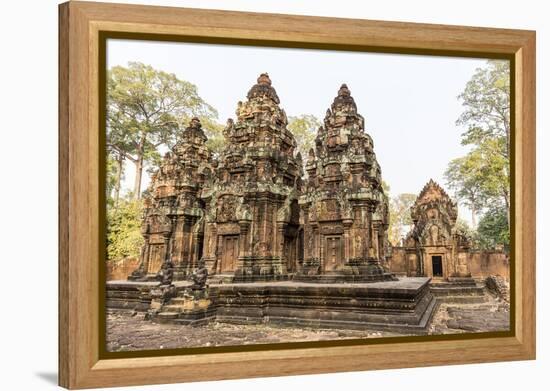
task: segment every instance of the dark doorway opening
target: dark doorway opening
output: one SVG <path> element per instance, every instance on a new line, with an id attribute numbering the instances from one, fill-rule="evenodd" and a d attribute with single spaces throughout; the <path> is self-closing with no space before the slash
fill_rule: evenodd
<path id="1" fill-rule="evenodd" d="M 432 273 L 434 277 L 441 277 L 443 276 L 442 257 L 443 256 L 432 256 Z"/>

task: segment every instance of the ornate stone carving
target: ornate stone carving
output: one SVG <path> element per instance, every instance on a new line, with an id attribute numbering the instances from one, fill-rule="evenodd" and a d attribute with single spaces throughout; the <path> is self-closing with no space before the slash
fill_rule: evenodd
<path id="1" fill-rule="evenodd" d="M 171 262 L 167 261 L 169 262 L 164 262 L 161 268 L 157 274 L 156 277 L 159 282 L 160 280 L 160 285 L 163 286 L 167 285 L 171 285 L 172 283 L 174 272 L 174 266 Z"/>
<path id="2" fill-rule="evenodd" d="M 386 249 L 388 217 L 387 210 L 387 199 L 383 191 L 380 169 L 372 149 L 372 141 L 364 128 L 364 118 L 358 113 L 356 104 L 347 85 L 343 84 L 326 114 L 323 126 L 319 128 L 315 141 L 315 150 L 310 150 L 306 169 L 309 178 L 307 190 L 300 198 L 300 204 L 308 218 L 303 229 L 307 232 L 312 230 L 314 225 L 320 225 L 318 246 L 325 242 L 330 244 L 321 254 L 320 265 L 331 265 L 320 273 L 331 275 L 322 278 L 329 280 L 377 280 L 392 278 L 382 268 L 380 262 L 386 258 Z M 315 249 L 306 249 L 305 267 L 300 278 L 306 279 L 313 274 L 307 265 L 314 265 Z M 378 228 L 377 237 L 369 236 L 364 233 L 372 230 L 374 223 Z M 368 251 L 373 246 L 377 246 L 376 251 Z M 306 241 L 306 246 L 314 245 Z"/>
<path id="3" fill-rule="evenodd" d="M 208 276 L 208 271 L 206 267 L 205 268 L 204 260 L 201 260 L 198 267 L 193 273 L 191 276 L 191 281 L 192 279 L 193 284 L 191 288 L 193 290 L 202 290 L 206 289 L 206 284 Z"/>
<path id="4" fill-rule="evenodd" d="M 421 264 L 419 268 L 409 269 L 409 275 L 432 275 L 434 268 L 432 262 L 441 262 L 441 274 L 435 277 L 466 277 L 470 275 L 468 261 L 468 250 L 470 246 L 468 238 L 455 228 L 457 217 L 457 205 L 436 182 L 430 179 L 420 193 L 411 209 L 411 215 L 414 226 L 405 239 L 404 243 L 407 253 L 420 253 Z M 439 260 L 448 259 L 448 263 Z"/>
<path id="5" fill-rule="evenodd" d="M 263 280 L 287 278 L 285 265 L 297 261 L 296 250 L 286 257 L 283 249 L 296 247 L 299 218 L 297 200 L 301 187 L 302 164 L 301 157 L 295 154 L 296 142 L 293 135 L 287 128 L 287 115 L 279 105 L 280 100 L 267 73 L 259 76 L 247 95 L 247 100 L 237 103 L 236 120 L 228 120 L 224 133 L 226 143 L 208 191 L 202 191 L 202 198 L 206 208 L 207 221 L 213 224 L 217 229 L 205 231 L 205 240 L 208 244 L 212 240 L 222 243 L 219 253 L 204 251 L 210 272 L 224 269 L 224 274 L 231 273 L 236 280 Z M 273 229 L 278 222 L 286 223 L 282 230 Z M 232 222 L 239 223 L 237 227 L 232 226 Z M 217 235 L 211 240 L 210 235 Z M 217 212 L 212 212 L 214 206 Z M 246 259 L 241 258 L 246 254 Z"/>
<path id="6" fill-rule="evenodd" d="M 133 279 L 153 279 L 164 261 L 172 262 L 174 266 L 174 278 L 181 279 L 193 270 L 199 258 L 199 249 L 202 244 L 203 223 L 205 212 L 204 203 L 198 196 L 210 180 L 214 167 L 212 155 L 206 144 L 207 139 L 198 118 L 192 118 L 187 127 L 178 135 L 178 139 L 172 150 L 166 153 L 158 170 L 154 173 L 144 201 L 145 208 L 142 230 L 145 242 L 141 255 L 141 266 L 128 278 Z M 165 258 L 159 260 L 163 253 Z"/>
<path id="7" fill-rule="evenodd" d="M 207 140 L 198 117 L 191 119 L 187 128 L 182 131 L 174 148 L 165 155 L 158 171 L 153 174 L 145 204 L 143 235 L 146 242 L 141 255 L 142 265 L 133 275 L 134 279 L 152 278 L 165 261 L 174 263 L 174 279 L 185 278 L 195 271 L 202 256 L 209 274 L 223 273 L 226 278 L 249 281 L 289 278 L 287 270 L 310 275 L 328 272 L 332 275 L 351 276 L 358 281 L 365 276 L 371 280 L 387 278 L 379 264 L 388 256 L 387 235 L 388 216 L 387 199 L 382 189 L 381 171 L 375 156 L 371 137 L 365 132 L 364 123 L 348 87 L 342 84 L 315 138 L 315 148 L 309 151 L 306 169 L 308 173 L 307 189 L 302 188 L 303 165 L 302 156 L 296 152 L 297 142 L 287 127 L 288 118 L 267 73 L 260 75 L 248 93 L 246 100 L 237 103 L 236 120 L 228 119 L 224 130 L 225 148 L 215 160 L 206 145 Z M 298 240 L 299 232 L 305 232 L 305 238 Z M 300 213 L 305 226 L 300 230 Z"/>

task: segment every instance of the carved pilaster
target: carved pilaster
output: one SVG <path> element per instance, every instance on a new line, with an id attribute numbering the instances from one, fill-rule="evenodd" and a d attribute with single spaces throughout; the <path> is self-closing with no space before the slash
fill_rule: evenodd
<path id="1" fill-rule="evenodd" d="M 344 234 L 344 259 L 347 263 L 351 257 L 352 239 L 350 233 L 351 226 L 353 225 L 353 220 L 349 219 L 345 219 L 347 220 L 343 220 Z"/>

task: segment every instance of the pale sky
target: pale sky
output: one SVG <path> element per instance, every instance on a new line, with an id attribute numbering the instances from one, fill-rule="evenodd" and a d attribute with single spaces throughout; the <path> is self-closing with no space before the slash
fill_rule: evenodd
<path id="1" fill-rule="evenodd" d="M 374 149 L 382 170 L 382 177 L 389 184 L 391 195 L 402 193 L 418 193 L 431 177 L 445 187 L 444 172 L 450 160 L 464 155 L 468 149 L 460 145 L 460 135 L 465 130 L 456 126 L 455 121 L 463 110 L 457 98 L 477 68 L 485 66 L 487 59 L 480 59 L 348 52 L 321 50 L 249 47 L 243 46 L 160 42 L 109 39 L 107 46 L 107 67 L 119 65 L 126 66 L 129 61 L 138 61 L 170 73 L 197 86 L 199 95 L 219 111 L 219 122 L 225 124 L 227 118 L 234 118 L 238 100 L 246 100 L 246 95 L 260 73 L 268 72 L 288 117 L 311 113 L 322 121 L 342 83 L 347 83 L 361 115 L 365 117 L 365 129 L 374 141 Z M 134 166 L 128 165 L 124 187 L 131 188 L 134 180 Z M 469 221 L 469 211 L 461 205 L 460 216 Z M 147 186 L 149 180 L 145 172 L 142 189 Z"/>

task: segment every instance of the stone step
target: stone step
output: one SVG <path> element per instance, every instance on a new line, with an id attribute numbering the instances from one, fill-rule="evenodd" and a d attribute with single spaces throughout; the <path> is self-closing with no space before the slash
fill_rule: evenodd
<path id="1" fill-rule="evenodd" d="M 174 304 L 169 304 L 171 305 L 166 305 L 162 307 L 163 312 L 170 313 L 175 313 L 180 314 L 178 313 L 182 312 L 182 308 L 180 305 Z"/>
<path id="2" fill-rule="evenodd" d="M 454 285 L 469 286 L 476 286 L 476 283 L 474 279 L 470 277 L 448 277 L 448 282 Z"/>
<path id="3" fill-rule="evenodd" d="M 179 315 L 179 313 L 173 312 L 161 312 L 157 314 L 157 317 L 160 319 L 168 320 L 169 319 L 176 319 Z"/>
<path id="4" fill-rule="evenodd" d="M 431 292 L 436 296 L 461 296 L 459 295 L 468 296 L 484 296 L 485 292 L 483 287 L 474 287 L 430 287 Z"/>
<path id="5" fill-rule="evenodd" d="M 170 305 L 182 305 L 189 301 L 190 299 L 185 298 L 181 297 L 175 297 L 170 300 Z"/>
<path id="6" fill-rule="evenodd" d="M 461 295 L 459 296 L 436 296 L 436 299 L 440 302 L 448 303 L 465 304 L 472 304 L 483 303 L 488 299 L 484 296 L 469 296 Z"/>
<path id="7" fill-rule="evenodd" d="M 436 288 L 474 288 L 479 287 L 478 285 L 474 284 L 446 284 L 440 283 L 442 284 L 430 284 L 431 287 Z"/>
<path id="8" fill-rule="evenodd" d="M 220 275 L 215 275 L 209 278 L 208 283 L 208 284 L 212 285 L 213 284 L 219 284 L 232 283 L 234 279 L 234 276 L 230 274 L 218 274 Z"/>

